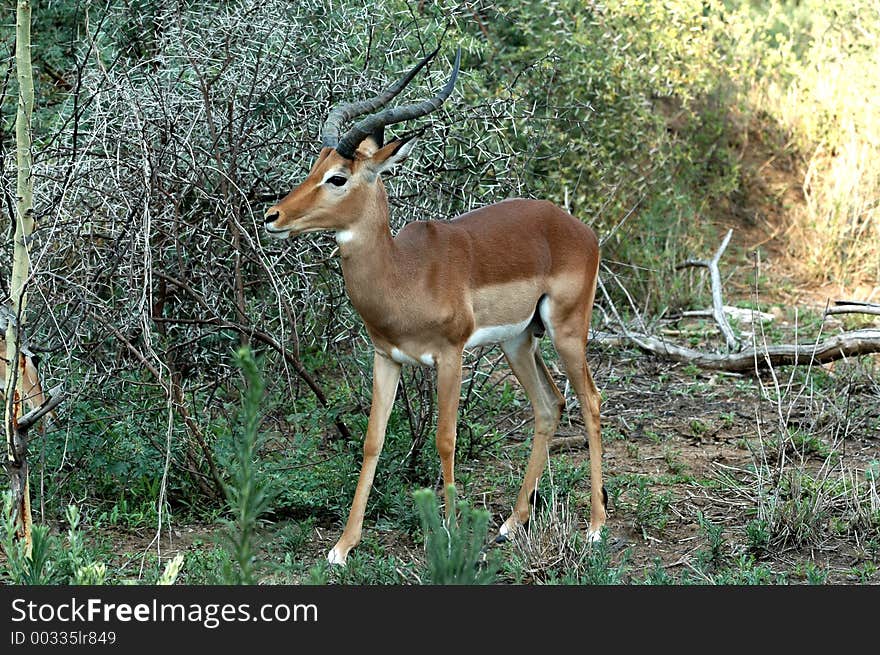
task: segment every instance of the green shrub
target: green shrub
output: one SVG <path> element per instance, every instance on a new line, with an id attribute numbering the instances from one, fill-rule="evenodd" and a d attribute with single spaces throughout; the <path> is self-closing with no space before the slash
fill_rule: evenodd
<path id="1" fill-rule="evenodd" d="M 243 396 L 240 426 L 230 434 L 233 455 L 229 464 L 230 481 L 225 488 L 227 504 L 233 517 L 223 520 L 226 526 L 225 541 L 229 558 L 224 564 L 222 578 L 225 584 L 257 584 L 258 562 L 257 530 L 259 518 L 269 509 L 272 499 L 272 492 L 265 477 L 261 476 L 257 463 L 258 452 L 261 442 L 259 429 L 261 420 L 260 409 L 264 391 L 264 386 L 257 363 L 249 349 L 243 348 L 237 352 L 236 361 L 244 376 L 246 388 Z"/>
<path id="2" fill-rule="evenodd" d="M 487 541 L 489 513 L 484 510 L 473 508 L 464 503 L 456 504 L 454 487 L 450 487 L 448 493 L 453 505 L 448 521 L 441 517 L 436 496 L 431 489 L 417 490 L 413 495 L 421 519 L 426 545 L 427 567 L 426 582 L 441 585 L 464 584 L 491 584 L 495 577 L 495 566 L 484 562 L 483 549 Z"/>

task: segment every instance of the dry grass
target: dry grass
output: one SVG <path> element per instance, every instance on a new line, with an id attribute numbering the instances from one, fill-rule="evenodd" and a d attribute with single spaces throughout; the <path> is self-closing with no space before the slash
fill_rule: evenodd
<path id="1" fill-rule="evenodd" d="M 876 28 L 880 21 L 878 4 L 858 1 L 838 12 L 827 3 L 805 2 L 798 10 L 774 1 L 753 12 L 739 38 L 743 61 L 760 60 L 755 69 L 744 63 L 737 72 L 747 106 L 760 121 L 775 123 L 788 140 L 784 147 L 795 147 L 803 163 L 798 171 L 805 203 L 791 208 L 788 234 L 792 258 L 802 264 L 802 271 L 815 280 L 854 285 L 865 280 L 880 280 L 880 113 L 876 100 L 880 91 L 880 64 Z M 760 55 L 754 46 L 754 42 L 762 44 Z"/>

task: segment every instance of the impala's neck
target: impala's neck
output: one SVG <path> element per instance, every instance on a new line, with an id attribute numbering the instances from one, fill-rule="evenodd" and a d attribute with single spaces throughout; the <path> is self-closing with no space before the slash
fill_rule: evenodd
<path id="1" fill-rule="evenodd" d="M 362 207 L 362 214 L 348 229 L 337 231 L 336 235 L 347 292 L 355 308 L 368 323 L 377 311 L 382 313 L 384 302 L 388 302 L 387 294 L 378 290 L 394 287 L 396 276 L 394 244 L 390 229 L 387 197 L 380 181 L 378 190 Z"/>
<path id="2" fill-rule="evenodd" d="M 336 239 L 339 246 L 340 255 L 344 264 L 350 260 L 356 260 L 369 256 L 369 247 L 375 247 L 383 249 L 391 246 L 393 242 L 389 225 L 389 214 L 387 196 L 379 181 L 380 186 L 361 206 L 360 216 L 345 229 L 335 231 Z"/>

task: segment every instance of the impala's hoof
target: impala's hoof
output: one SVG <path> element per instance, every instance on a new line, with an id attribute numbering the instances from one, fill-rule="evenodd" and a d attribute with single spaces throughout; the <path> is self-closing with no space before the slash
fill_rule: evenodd
<path id="1" fill-rule="evenodd" d="M 327 557 L 328 562 L 332 565 L 336 565 L 344 567 L 346 564 L 346 560 L 347 554 L 343 553 L 342 548 L 341 550 L 337 544 L 328 554 Z"/>
<path id="2" fill-rule="evenodd" d="M 514 532 L 522 527 L 522 525 L 512 514 L 501 526 L 498 534 L 495 540 L 496 543 L 504 543 L 510 540 Z"/>
<path id="3" fill-rule="evenodd" d="M 487 550 L 488 546 L 484 546 L 481 550 L 478 558 L 474 565 L 475 570 L 480 570 L 485 568 L 488 564 L 488 557 Z"/>

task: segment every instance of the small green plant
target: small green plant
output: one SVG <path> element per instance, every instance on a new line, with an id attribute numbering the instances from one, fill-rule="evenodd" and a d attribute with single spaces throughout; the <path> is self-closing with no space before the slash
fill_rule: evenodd
<path id="1" fill-rule="evenodd" d="M 872 581 L 878 570 L 878 565 L 872 561 L 868 561 L 859 566 L 855 567 L 851 570 L 858 578 L 859 584 L 866 584 L 872 582 Z"/>
<path id="2" fill-rule="evenodd" d="M 681 475 L 687 470 L 687 466 L 682 462 L 677 459 L 680 454 L 679 451 L 668 448 L 664 448 L 664 460 L 667 466 L 669 473 L 673 475 Z"/>
<path id="3" fill-rule="evenodd" d="M 650 429 L 646 429 L 644 434 L 653 444 L 658 445 L 663 442 L 664 438 L 663 436 L 655 431 Z"/>
<path id="4" fill-rule="evenodd" d="M 105 583 L 107 576 L 107 569 L 105 564 L 101 562 L 90 562 L 79 568 L 77 570 L 74 576 L 73 583 L 77 585 L 100 585 Z"/>
<path id="5" fill-rule="evenodd" d="M 656 493 L 649 488 L 648 480 L 640 476 L 635 482 L 635 485 L 626 491 L 626 501 L 620 500 L 620 508 L 632 513 L 633 525 L 642 532 L 643 536 L 647 538 L 647 530 L 659 531 L 665 528 L 669 518 L 668 513 L 671 500 L 668 493 Z"/>
<path id="6" fill-rule="evenodd" d="M 300 551 L 309 542 L 310 534 L 314 528 L 314 519 L 310 517 L 299 522 L 295 522 L 280 526 L 273 538 L 285 552 L 296 553 Z"/>
<path id="7" fill-rule="evenodd" d="M 213 585 L 223 583 L 221 578 L 224 567 L 229 563 L 229 557 L 226 548 L 217 543 L 210 547 L 203 547 L 199 544 L 193 543 L 194 548 L 190 549 L 187 554 L 187 563 L 184 580 L 185 584 Z"/>
<path id="8" fill-rule="evenodd" d="M 158 579 L 156 583 L 157 585 L 164 586 L 172 585 L 176 582 L 184 563 L 184 555 L 179 553 L 172 558 L 169 559 L 163 572 Z"/>
<path id="9" fill-rule="evenodd" d="M 12 584 L 35 585 L 63 584 L 68 585 L 100 585 L 109 583 L 136 584 L 137 580 L 111 580 L 112 572 L 105 563 L 95 560 L 95 554 L 86 547 L 81 528 L 81 517 L 77 506 L 69 505 L 64 515 L 69 526 L 65 537 L 51 534 L 48 525 L 35 525 L 32 532 L 32 548 L 30 554 L 26 553 L 24 543 L 15 538 L 14 522 L 8 511 L 11 507 L 11 495 L 7 494 L 6 504 L 0 537 L 8 562 L 4 570 L 0 570 L 0 580 Z M 183 566 L 184 558 L 181 553 L 168 561 L 156 584 L 167 585 L 174 584 Z"/>
<path id="10" fill-rule="evenodd" d="M 603 527 L 600 540 L 592 543 L 583 543 L 586 541 L 580 534 L 576 540 L 576 548 L 579 544 L 583 557 L 580 567 L 566 574 L 561 580 L 561 584 L 596 585 L 617 585 L 625 582 L 628 569 L 627 561 L 629 556 L 629 550 L 624 551 L 617 563 L 613 561 L 612 551 L 610 547 L 607 527 Z"/>
<path id="11" fill-rule="evenodd" d="M 822 585 L 826 584 L 828 577 L 828 570 L 811 561 L 805 563 L 802 567 L 802 572 L 808 584 L 813 585 Z"/>
<path id="12" fill-rule="evenodd" d="M 690 421 L 690 427 L 692 432 L 695 437 L 700 437 L 704 435 L 708 432 L 710 428 L 705 422 L 700 419 L 695 418 Z"/>
<path id="13" fill-rule="evenodd" d="M 718 585 L 754 585 L 785 584 L 786 580 L 784 575 L 775 573 L 768 566 L 756 563 L 754 557 L 746 553 L 742 553 L 734 559 L 731 565 L 722 569 L 709 578 L 710 583 Z"/>
<path id="14" fill-rule="evenodd" d="M 35 525 L 32 530 L 32 545 L 30 554 L 26 552 L 25 543 L 15 537 L 15 520 L 11 513 L 12 504 L 11 494 L 7 493 L 5 498 L 2 531 L 2 543 L 8 562 L 5 578 L 13 584 L 36 585 L 61 584 L 82 584 L 97 585 L 106 582 L 107 570 L 103 563 L 93 561 L 83 542 L 80 530 L 80 515 L 77 506 L 67 506 L 66 517 L 68 522 L 67 543 L 63 544 L 58 536 L 52 535 L 47 525 Z"/>
<path id="15" fill-rule="evenodd" d="M 62 550 L 63 555 L 59 559 L 59 566 L 62 574 L 75 584 L 86 585 L 99 585 L 105 582 L 107 574 L 106 566 L 101 562 L 93 561 L 85 546 L 80 528 L 81 518 L 78 506 L 71 505 L 66 508 L 65 517 L 68 523 L 67 540 L 67 547 Z"/>
<path id="16" fill-rule="evenodd" d="M 324 562 L 319 562 L 310 568 L 304 584 L 308 585 L 319 586 L 327 585 L 329 581 L 329 575 L 328 564 Z"/>
<path id="17" fill-rule="evenodd" d="M 675 581 L 666 570 L 664 566 L 661 558 L 658 557 L 653 560 L 653 567 L 648 571 L 644 579 L 643 584 L 650 585 L 670 585 L 675 583 Z"/>
<path id="18" fill-rule="evenodd" d="M 584 481 L 589 479 L 590 472 L 588 463 L 577 463 L 572 460 L 566 455 L 562 455 L 555 459 L 550 471 L 550 480 L 552 487 L 551 494 L 554 494 L 561 498 L 577 492 L 582 488 Z"/>
<path id="19" fill-rule="evenodd" d="M 51 584 L 56 581 L 56 563 L 52 560 L 53 541 L 49 533 L 48 525 L 34 525 L 31 532 L 32 542 L 31 552 L 27 554 L 24 542 L 15 538 L 15 527 L 14 520 L 5 524 L 4 547 L 8 560 L 8 573 L 10 580 L 13 584 L 31 585 L 44 585 Z"/>
<path id="20" fill-rule="evenodd" d="M 746 527 L 747 543 L 749 550 L 759 555 L 767 551 L 770 544 L 771 535 L 767 521 L 763 519 L 756 518 L 751 520 Z"/>
<path id="21" fill-rule="evenodd" d="M 831 448 L 818 436 L 801 430 L 791 430 L 789 436 L 793 448 L 804 456 L 813 455 L 823 459 L 836 458 L 840 455 Z"/>
<path id="22" fill-rule="evenodd" d="M 698 556 L 706 562 L 716 566 L 720 565 L 724 559 L 724 550 L 725 542 L 723 534 L 723 527 L 707 519 L 702 512 L 698 512 L 697 517 L 697 522 L 707 539 L 708 550 L 703 550 L 699 552 Z"/>
<path id="23" fill-rule="evenodd" d="M 440 517 L 439 506 L 434 492 L 429 489 L 417 490 L 413 495 L 419 513 L 426 542 L 427 570 L 426 581 L 432 584 L 444 585 L 459 584 L 491 584 L 495 578 L 495 567 L 491 560 L 484 562 L 483 549 L 487 541 L 489 513 L 484 510 L 473 508 L 464 503 L 455 503 L 455 490 L 451 485 L 447 492 L 453 506 L 448 521 Z"/>
<path id="24" fill-rule="evenodd" d="M 231 465 L 231 480 L 225 487 L 226 499 L 233 518 L 223 521 L 226 525 L 225 543 L 229 557 L 222 570 L 222 578 L 225 584 L 251 585 L 258 583 L 257 540 L 257 527 L 260 516 L 269 509 L 272 497 L 266 478 L 260 475 L 256 462 L 261 440 L 259 432 L 260 420 L 259 408 L 263 398 L 264 386 L 257 364 L 248 348 L 241 348 L 236 355 L 236 362 L 241 369 L 246 383 L 240 430 L 233 430 L 231 434 L 233 453 Z"/>
<path id="25" fill-rule="evenodd" d="M 392 554 L 386 552 L 385 548 L 378 541 L 374 541 L 372 552 L 367 552 L 370 545 L 366 540 L 360 544 L 358 551 L 348 557 L 346 566 L 340 567 L 322 561 L 321 566 L 329 583 L 349 585 L 400 585 L 419 578 L 413 571 L 413 563 L 409 561 L 403 561 Z"/>

